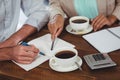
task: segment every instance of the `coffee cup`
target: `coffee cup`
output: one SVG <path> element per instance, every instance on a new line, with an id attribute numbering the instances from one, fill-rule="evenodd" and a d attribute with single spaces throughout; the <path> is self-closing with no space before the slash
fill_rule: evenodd
<path id="1" fill-rule="evenodd" d="M 89 26 L 89 19 L 87 17 L 83 16 L 73 16 L 75 17 L 71 17 L 69 20 L 70 25 L 73 30 L 78 31 L 87 29 Z"/>
<path id="2" fill-rule="evenodd" d="M 65 67 L 63 68 L 69 67 L 76 64 L 74 63 L 77 61 L 78 53 L 76 49 L 72 48 L 63 48 L 65 49 L 60 49 L 55 51 L 55 55 L 51 58 L 52 64 L 54 66 L 58 66 Z"/>

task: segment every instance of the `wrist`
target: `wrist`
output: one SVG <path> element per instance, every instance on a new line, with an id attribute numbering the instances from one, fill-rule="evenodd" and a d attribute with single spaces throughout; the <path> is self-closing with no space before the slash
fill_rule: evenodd
<path id="1" fill-rule="evenodd" d="M 17 45 L 17 44 L 14 40 L 10 39 L 8 39 L 0 43 L 0 48 L 11 47 Z"/>
<path id="2" fill-rule="evenodd" d="M 11 47 L 7 47 L 5 48 L 0 48 L 0 54 L 1 52 L 0 58 L 1 62 L 3 60 L 12 60 L 11 55 L 12 57 L 12 53 L 13 54 L 11 49 L 13 48 Z"/>
<path id="3" fill-rule="evenodd" d="M 63 19 L 65 18 L 60 14 L 58 14 L 54 16 L 54 19 L 60 18 Z"/>
<path id="4" fill-rule="evenodd" d="M 54 23 L 58 21 L 59 21 L 59 20 L 64 22 L 64 17 L 62 15 L 58 14 L 56 14 L 50 21 L 49 23 Z"/>
<path id="5" fill-rule="evenodd" d="M 17 44 L 25 39 L 32 34 L 38 30 L 34 27 L 30 25 L 26 24 L 24 25 L 23 26 L 23 27 L 13 35 L 10 37 L 11 41 L 13 41 L 17 46 Z"/>
<path id="6" fill-rule="evenodd" d="M 111 15 L 107 17 L 109 18 L 108 19 L 110 23 L 110 26 L 114 24 L 117 20 L 116 16 L 112 15 Z"/>

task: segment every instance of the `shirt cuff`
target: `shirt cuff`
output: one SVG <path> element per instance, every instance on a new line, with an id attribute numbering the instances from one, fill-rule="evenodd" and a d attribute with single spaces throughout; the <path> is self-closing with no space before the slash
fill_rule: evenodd
<path id="1" fill-rule="evenodd" d="M 64 17 L 65 17 L 65 13 L 58 8 L 54 8 L 56 9 L 50 10 L 50 20 L 54 19 L 55 16 L 59 14 L 60 15 Z"/>
<path id="2" fill-rule="evenodd" d="M 37 28 L 38 32 L 44 25 L 45 27 L 45 24 L 47 24 L 49 17 L 49 16 L 48 12 L 41 12 L 41 14 L 39 13 L 37 13 L 33 15 L 29 16 L 25 23 L 26 24 L 28 24 L 36 28 Z"/>
<path id="3" fill-rule="evenodd" d="M 120 9 L 119 8 L 115 9 L 115 10 L 112 14 L 112 15 L 116 16 L 119 21 L 120 21 Z"/>

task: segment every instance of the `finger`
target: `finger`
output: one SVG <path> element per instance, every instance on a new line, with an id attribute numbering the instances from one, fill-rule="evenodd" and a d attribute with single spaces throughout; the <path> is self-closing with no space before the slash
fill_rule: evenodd
<path id="1" fill-rule="evenodd" d="M 63 29 L 62 27 L 60 28 L 59 29 L 56 34 L 55 37 L 59 36 Z"/>
<path id="2" fill-rule="evenodd" d="M 34 60 L 35 58 L 36 60 L 36 57 L 32 57 L 24 56 L 16 56 L 18 57 L 13 60 L 17 62 L 22 61 L 26 61 L 30 62 Z"/>
<path id="3" fill-rule="evenodd" d="M 106 19 L 105 18 L 103 19 L 98 23 L 97 28 L 97 29 L 101 29 L 105 24 L 106 26 Z"/>
<path id="4" fill-rule="evenodd" d="M 26 52 L 30 51 L 31 52 L 38 53 L 39 52 L 39 48 L 38 50 L 35 46 L 31 45 L 29 46 L 23 46 L 22 50 L 24 50 Z"/>
<path id="5" fill-rule="evenodd" d="M 51 34 L 54 32 L 52 32 L 53 24 L 49 23 L 48 26 L 48 28 Z"/>
<path id="6" fill-rule="evenodd" d="M 54 35 L 54 32 L 56 28 L 57 27 L 55 21 L 54 23 L 52 22 L 53 23 L 50 22 L 48 27 L 50 31 L 51 34 Z"/>
<path id="7" fill-rule="evenodd" d="M 97 26 L 99 22 L 100 22 L 104 19 L 104 15 L 103 17 L 102 15 L 98 17 L 96 21 L 97 22 L 93 24 L 96 26 Z"/>
<path id="8" fill-rule="evenodd" d="M 50 27 L 49 28 L 51 29 L 49 29 L 51 33 L 51 37 L 53 41 L 54 40 L 56 32 L 57 32 L 57 24 L 56 23 L 52 23 Z"/>
<path id="9" fill-rule="evenodd" d="M 22 57 L 35 58 L 38 54 L 39 53 L 35 53 L 31 51 L 27 51 L 26 53 L 26 51 L 23 53 L 19 53 L 22 54 L 16 57 L 18 59 Z"/>
<path id="10" fill-rule="evenodd" d="M 53 35 L 51 37 L 53 41 L 55 38 L 55 36 Z"/>
<path id="11" fill-rule="evenodd" d="M 94 25 L 94 31 L 97 31 L 99 29 L 99 25 L 98 25 L 104 18 L 104 16 L 100 16 L 97 20 L 96 23 L 94 23 L 93 27 Z"/>
<path id="12" fill-rule="evenodd" d="M 52 36 L 52 40 L 53 40 L 57 37 L 55 36 L 59 29 L 59 25 L 58 24 L 54 24 L 54 27 Z"/>
<path id="13" fill-rule="evenodd" d="M 99 18 L 101 18 L 102 15 L 100 15 L 98 16 L 92 20 L 92 25 L 95 32 L 96 25 Z"/>
<path id="14" fill-rule="evenodd" d="M 92 20 L 92 25 L 96 23 L 96 22 L 99 18 L 100 17 L 102 16 L 100 15 L 99 15 L 93 19 Z"/>
<path id="15" fill-rule="evenodd" d="M 30 48 L 32 48 L 28 51 L 31 51 L 35 53 L 38 53 L 39 51 L 40 50 L 33 45 L 30 45 Z"/>
<path id="16" fill-rule="evenodd" d="M 29 64 L 33 62 L 35 60 L 19 60 L 21 61 L 16 61 L 17 63 L 24 64 Z"/>

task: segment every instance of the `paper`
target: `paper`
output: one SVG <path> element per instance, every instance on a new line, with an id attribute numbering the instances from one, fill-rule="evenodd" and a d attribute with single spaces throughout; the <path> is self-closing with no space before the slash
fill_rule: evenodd
<path id="1" fill-rule="evenodd" d="M 113 32 L 115 34 L 120 37 L 120 27 L 116 27 L 114 28 L 109 28 L 109 30 Z"/>
<path id="2" fill-rule="evenodd" d="M 76 47 L 74 45 L 65 41 L 61 39 L 57 38 L 56 39 L 54 43 L 54 47 L 52 52 L 51 49 L 51 43 L 52 45 L 51 35 L 49 34 L 47 34 L 39 38 L 33 40 L 27 43 L 30 44 L 34 44 L 39 50 L 40 48 L 40 51 L 44 53 L 48 56 L 50 57 L 55 54 L 52 54 L 53 51 L 60 48 L 67 47 Z"/>
<path id="3" fill-rule="evenodd" d="M 108 29 L 112 31 L 112 33 L 107 30 L 107 29 L 99 31 L 89 34 L 83 36 L 84 39 L 86 40 L 99 51 L 102 53 L 107 53 L 120 49 L 120 38 L 119 38 L 114 35 L 115 34 L 119 36 L 120 37 L 119 34 L 120 36 L 120 27 L 116 27 L 114 28 L 110 28 Z M 114 34 L 112 34 L 113 32 Z"/>
<path id="4" fill-rule="evenodd" d="M 16 63 L 14 60 L 13 62 L 22 68 L 26 71 L 28 71 L 38 66 L 49 59 L 49 57 L 45 56 L 43 56 L 39 54 L 36 59 L 35 61 L 34 61 L 30 64 L 22 64 Z"/>
<path id="5" fill-rule="evenodd" d="M 30 41 L 29 43 L 28 41 L 28 44 L 32 44 L 36 46 L 39 50 L 45 54 L 47 56 L 43 56 L 39 54 L 35 61 L 34 61 L 30 64 L 20 64 L 13 61 L 15 63 L 22 68 L 27 71 L 28 71 L 38 66 L 48 60 L 53 56 L 51 55 L 55 55 L 54 54 L 53 52 L 58 49 L 65 47 L 66 47 L 74 48 L 75 46 L 74 45 L 63 40 L 58 38 L 55 40 L 54 49 L 53 51 L 49 50 L 51 49 L 52 40 L 51 42 L 51 35 L 49 34 L 47 34 L 43 36 Z"/>

